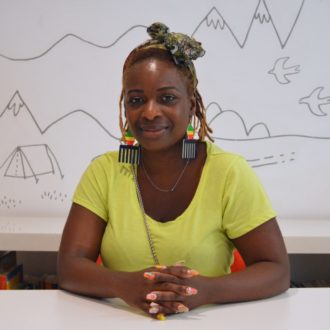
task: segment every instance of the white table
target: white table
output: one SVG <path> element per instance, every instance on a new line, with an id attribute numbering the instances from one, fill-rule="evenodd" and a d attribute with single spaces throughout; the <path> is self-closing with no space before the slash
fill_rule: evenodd
<path id="1" fill-rule="evenodd" d="M 94 329 L 107 330 L 115 329 L 122 330 L 130 329 L 139 330 L 158 329 L 167 330 L 185 329 L 194 330 L 228 330 L 232 329 L 253 330 L 330 330 L 330 288 L 305 288 L 303 289 L 290 289 L 284 294 L 268 299 L 252 302 L 202 307 L 186 313 L 170 316 L 164 321 L 155 320 L 137 310 L 131 308 L 118 299 L 106 300 L 99 300 L 73 295 L 60 290 L 0 291 L 0 328 L 6 330 L 75 330 L 90 330 Z"/>
<path id="2" fill-rule="evenodd" d="M 0 217 L 0 250 L 33 251 L 58 251 L 62 233 L 66 219 L 63 217 L 56 218 L 48 217 L 24 217 L 18 218 Z M 312 220 L 280 219 L 279 224 L 282 231 L 287 249 L 289 253 L 308 253 L 330 254 L 330 219 L 318 220 Z"/>

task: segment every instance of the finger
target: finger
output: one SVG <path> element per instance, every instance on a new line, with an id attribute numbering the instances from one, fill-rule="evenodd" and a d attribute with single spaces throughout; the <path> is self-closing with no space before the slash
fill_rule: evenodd
<path id="1" fill-rule="evenodd" d="M 149 305 L 149 307 L 148 311 L 149 315 L 160 320 L 163 320 L 165 315 L 172 314 L 174 313 L 171 309 L 166 306 L 153 302 L 152 301 Z"/>
<path id="2" fill-rule="evenodd" d="M 165 282 L 156 286 L 156 290 L 153 291 L 163 291 L 167 292 L 170 291 L 175 293 L 181 296 L 190 296 L 195 295 L 199 292 L 198 291 L 196 288 L 190 286 L 179 284 L 175 284 L 167 282 Z"/>
<path id="3" fill-rule="evenodd" d="M 165 282 L 174 283 L 179 283 L 182 281 L 176 276 L 171 274 L 153 271 L 148 271 L 143 273 L 143 276 L 147 279 L 154 282 L 155 283 Z"/>
<path id="4" fill-rule="evenodd" d="M 158 318 L 159 315 L 160 317 L 160 314 L 166 315 L 180 313 L 184 313 L 189 311 L 188 307 L 182 303 L 174 302 L 164 302 L 160 304 L 153 302 L 151 302 L 149 306 L 149 311 L 148 311 L 151 316 Z"/>
<path id="5" fill-rule="evenodd" d="M 147 294 L 146 296 L 146 300 L 151 302 L 152 301 L 158 303 L 166 301 L 179 302 L 180 302 L 184 301 L 186 296 L 196 295 L 197 293 L 197 289 L 189 287 L 188 288 L 183 294 L 178 293 L 174 291 L 174 287 L 171 291 L 153 291 Z"/>
<path id="6" fill-rule="evenodd" d="M 150 302 L 154 302 L 158 303 L 166 301 L 175 301 L 179 302 L 183 301 L 184 297 L 177 294 L 177 293 L 170 291 L 152 291 L 145 296 L 146 300 Z"/>
<path id="7" fill-rule="evenodd" d="M 166 273 L 173 275 L 180 278 L 190 278 L 199 275 L 199 273 L 197 270 L 189 268 L 185 266 L 177 264 L 177 265 L 167 267 L 165 271 L 166 271 Z"/>

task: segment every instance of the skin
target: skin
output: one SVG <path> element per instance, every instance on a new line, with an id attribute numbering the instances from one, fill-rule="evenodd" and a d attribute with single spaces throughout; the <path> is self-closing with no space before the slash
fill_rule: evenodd
<path id="1" fill-rule="evenodd" d="M 120 297 L 127 303 L 144 311 L 154 317 L 159 313 L 169 314 L 185 311 L 206 304 L 254 300 L 272 296 L 284 291 L 289 287 L 289 263 L 283 240 L 275 218 L 270 220 L 233 241 L 248 266 L 240 272 L 218 277 L 205 277 L 182 265 L 173 265 L 162 269 L 152 268 L 130 273 L 112 271 L 96 265 L 95 261 L 99 254 L 101 242 L 106 223 L 95 214 L 81 206 L 73 203 L 63 234 L 59 253 L 58 264 L 59 284 L 64 289 L 89 296 L 102 297 Z M 181 159 L 181 141 L 189 121 L 195 110 L 195 100 L 190 90 L 188 81 L 175 65 L 163 60 L 151 58 L 135 63 L 124 73 L 124 94 L 125 114 L 129 127 L 142 146 L 142 158 L 146 168 L 153 181 L 160 187 L 167 189 L 175 183 L 186 162 Z M 140 167 L 137 174 L 146 213 L 161 222 L 174 220 L 187 208 L 193 197 L 197 187 L 206 157 L 205 144 L 199 143 L 197 159 L 189 163 L 187 170 L 173 193 L 163 193 L 156 190 L 151 186 Z"/>

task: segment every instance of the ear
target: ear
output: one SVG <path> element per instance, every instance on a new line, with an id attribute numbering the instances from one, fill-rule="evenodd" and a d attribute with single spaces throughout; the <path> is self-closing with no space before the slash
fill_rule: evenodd
<path id="1" fill-rule="evenodd" d="M 195 115 L 196 111 L 196 98 L 195 94 L 192 94 L 190 98 L 190 108 L 189 117 L 190 119 Z"/>

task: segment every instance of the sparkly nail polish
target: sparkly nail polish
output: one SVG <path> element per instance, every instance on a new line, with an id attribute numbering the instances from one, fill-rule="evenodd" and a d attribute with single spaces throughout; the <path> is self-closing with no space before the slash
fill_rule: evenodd
<path id="1" fill-rule="evenodd" d="M 157 299 L 157 295 L 154 293 L 150 293 L 146 295 L 146 299 L 151 300 L 156 300 Z"/>
<path id="2" fill-rule="evenodd" d="M 188 275 L 194 276 L 199 275 L 199 272 L 193 269 L 188 269 L 187 272 Z"/>
<path id="3" fill-rule="evenodd" d="M 156 279 L 155 278 L 155 274 L 152 272 L 144 272 L 144 277 L 150 280 Z"/>
<path id="4" fill-rule="evenodd" d="M 149 309 L 149 313 L 151 314 L 155 314 L 159 312 L 159 307 L 152 307 Z"/>
<path id="5" fill-rule="evenodd" d="M 186 306 L 182 304 L 179 304 L 177 307 L 177 312 L 180 313 L 184 313 L 189 311 L 189 308 Z"/>
<path id="6" fill-rule="evenodd" d="M 191 287 L 187 287 L 186 290 L 186 294 L 189 295 L 193 295 L 197 294 L 198 290 L 197 292 L 197 289 Z"/>

